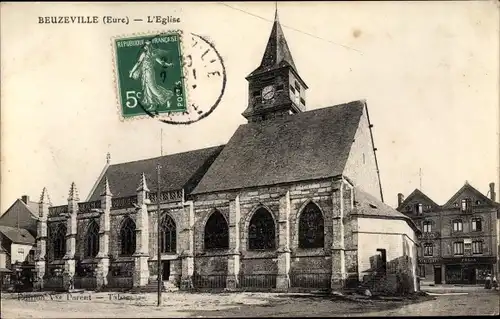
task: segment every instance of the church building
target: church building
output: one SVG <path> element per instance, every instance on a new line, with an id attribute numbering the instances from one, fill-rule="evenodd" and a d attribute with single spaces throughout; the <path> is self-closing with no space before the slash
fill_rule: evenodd
<path id="1" fill-rule="evenodd" d="M 75 288 L 154 287 L 159 270 L 165 285 L 182 289 L 199 288 L 259 288 L 285 290 L 293 288 L 338 289 L 357 286 L 377 274 L 387 279 L 388 286 L 396 288 L 396 279 L 406 278 L 410 290 L 416 290 L 416 237 L 419 231 L 411 219 L 384 203 L 370 119 L 366 102 L 358 101 L 306 111 L 308 86 L 299 73 L 276 15 L 270 36 L 260 65 L 246 77 L 249 84 L 248 105 L 241 110 L 248 123 L 241 125 L 225 145 L 125 163 L 111 164 L 109 159 L 86 200 L 81 202 L 74 182 L 70 188 L 68 203 L 53 207 L 45 187 L 40 198 L 37 244 L 37 273 L 39 285 L 48 288 L 74 283 Z M 160 193 L 158 193 L 156 165 L 161 165 Z M 158 247 L 160 251 L 161 268 L 156 267 Z"/>

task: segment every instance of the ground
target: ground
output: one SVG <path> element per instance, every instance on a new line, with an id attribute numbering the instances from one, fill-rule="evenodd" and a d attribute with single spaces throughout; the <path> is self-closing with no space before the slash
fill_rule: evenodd
<path id="1" fill-rule="evenodd" d="M 433 287 L 423 288 L 432 296 L 416 301 L 358 300 L 360 301 L 338 300 L 330 296 L 308 294 L 252 293 L 248 292 L 232 293 L 193 293 L 179 292 L 163 293 L 163 305 L 156 307 L 156 294 L 100 293 L 85 292 L 81 293 L 49 295 L 35 295 L 2 294 L 1 309 L 1 318 L 88 318 L 145 317 L 220 317 L 311 316 L 415 316 L 493 315 L 499 314 L 500 291 L 487 290 L 477 287 Z"/>

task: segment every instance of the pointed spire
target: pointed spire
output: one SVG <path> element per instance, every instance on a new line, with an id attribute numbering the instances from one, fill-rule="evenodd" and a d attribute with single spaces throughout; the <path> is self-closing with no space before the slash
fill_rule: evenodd
<path id="1" fill-rule="evenodd" d="M 289 48 L 279 21 L 277 7 L 276 3 L 275 16 L 274 21 L 272 29 L 260 66 L 250 74 L 250 76 L 264 72 L 269 71 L 273 69 L 284 67 L 288 65 L 292 67 L 296 72 L 297 70 L 295 65 Z"/>
<path id="2" fill-rule="evenodd" d="M 78 191 L 74 182 L 71 183 L 69 194 L 68 201 L 79 201 L 79 196 Z"/>
<path id="3" fill-rule="evenodd" d="M 103 190 L 101 194 L 101 196 L 112 196 L 112 194 L 110 190 L 109 182 L 107 177 L 105 177 L 105 181 Z"/>
<path id="4" fill-rule="evenodd" d="M 274 20 L 275 22 L 279 22 L 278 12 L 277 5 L 277 0 L 275 3 L 275 16 Z"/>
<path id="5" fill-rule="evenodd" d="M 142 173 L 141 178 L 139 185 L 137 189 L 138 192 L 144 191 L 149 192 L 149 190 L 146 182 L 146 178 L 144 173 Z"/>
<path id="6" fill-rule="evenodd" d="M 46 204 L 51 204 L 50 198 L 47 191 L 46 187 L 44 187 L 41 194 L 39 203 Z"/>

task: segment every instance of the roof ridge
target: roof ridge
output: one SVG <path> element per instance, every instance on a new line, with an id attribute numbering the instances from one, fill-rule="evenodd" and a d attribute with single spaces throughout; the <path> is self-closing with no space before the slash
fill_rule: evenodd
<path id="1" fill-rule="evenodd" d="M 400 209 L 407 205 L 411 198 L 415 196 L 420 195 L 424 197 L 424 199 L 426 199 L 430 201 L 431 203 L 432 204 L 438 207 L 442 207 L 443 206 L 439 204 L 428 196 L 428 195 L 421 190 L 417 188 L 415 188 L 403 201 L 397 208 Z"/>
<path id="2" fill-rule="evenodd" d="M 305 111 L 295 114 L 292 116 L 281 117 L 268 121 L 243 123 L 239 126 L 253 125 L 258 126 L 272 126 L 278 123 L 284 123 L 288 122 L 297 121 L 298 118 L 313 114 L 317 112 L 327 111 L 332 109 L 339 108 L 358 106 L 364 107 L 365 99 L 360 99 L 344 103 L 325 107 L 320 107 L 313 109 L 309 109 Z"/>
<path id="3" fill-rule="evenodd" d="M 116 166 L 124 164 L 134 163 L 143 161 L 147 161 L 157 159 L 163 158 L 171 156 L 194 152 L 216 148 L 221 147 L 227 145 L 225 144 L 222 144 L 218 145 L 209 147 L 194 149 L 191 150 L 174 153 L 169 154 L 165 155 L 147 158 L 137 160 L 122 162 L 114 164 L 110 164 L 109 166 Z"/>
<path id="4" fill-rule="evenodd" d="M 213 161 L 214 156 L 218 156 L 225 146 L 224 144 L 213 146 L 176 153 L 153 158 L 146 158 L 139 160 L 110 165 L 104 176 L 96 183 L 98 186 L 89 196 L 87 201 L 99 200 L 100 194 L 100 190 L 104 188 L 104 180 L 107 176 L 110 187 L 110 190 L 115 198 L 130 196 L 137 194 L 137 184 L 144 172 L 149 187 L 153 188 L 157 187 L 155 178 L 151 178 L 156 175 L 156 163 L 159 162 L 163 166 L 162 175 L 169 174 L 169 178 L 162 178 L 161 184 L 164 191 L 177 190 L 187 187 L 191 187 L 191 183 L 198 179 Z"/>
<path id="5" fill-rule="evenodd" d="M 443 208 L 444 208 L 452 204 L 455 199 L 466 189 L 469 188 L 474 192 L 475 192 L 481 196 L 485 199 L 486 199 L 491 203 L 496 204 L 495 202 L 491 200 L 491 199 L 476 188 L 466 181 L 462 187 L 457 191 L 442 205 L 439 205 Z"/>
<path id="6" fill-rule="evenodd" d="M 362 99 L 351 102 L 324 107 L 290 116 L 286 119 L 275 119 L 262 123 L 248 123 L 240 125 L 217 158 L 204 175 L 192 194 L 197 194 L 259 186 L 288 183 L 293 180 L 298 181 L 328 178 L 342 174 L 345 162 L 348 158 L 349 151 L 359 124 L 364 105 Z M 235 171 L 229 167 L 240 167 Z"/>

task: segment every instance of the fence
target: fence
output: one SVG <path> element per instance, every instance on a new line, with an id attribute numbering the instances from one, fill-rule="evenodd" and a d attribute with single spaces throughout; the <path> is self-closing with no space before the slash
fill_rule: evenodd
<path id="1" fill-rule="evenodd" d="M 258 274 L 254 275 L 244 274 L 239 276 L 239 284 L 240 288 L 263 289 L 271 289 L 276 288 L 276 284 L 277 274 Z"/>
<path id="2" fill-rule="evenodd" d="M 90 289 L 92 290 L 96 288 L 97 286 L 97 281 L 95 277 L 74 277 L 74 288 L 77 289 Z"/>
<path id="3" fill-rule="evenodd" d="M 329 289 L 331 284 L 331 273 L 292 273 L 290 276 L 290 280 L 291 288 L 320 289 Z M 245 289 L 276 289 L 277 274 L 243 274 L 238 276 L 238 288 Z M 195 274 L 193 277 L 193 284 L 194 288 L 203 289 L 222 289 L 226 287 L 227 275 L 203 275 Z"/>
<path id="4" fill-rule="evenodd" d="M 331 273 L 290 273 L 290 284 L 292 288 L 300 288 L 321 289 L 329 289 L 331 285 Z"/>
<path id="5" fill-rule="evenodd" d="M 226 287 L 226 283 L 227 275 L 200 275 L 196 274 L 194 275 L 193 276 L 193 284 L 194 288 L 212 288 L 210 289 L 224 288 Z"/>
<path id="6" fill-rule="evenodd" d="M 132 288 L 133 286 L 133 278 L 131 277 L 110 277 L 108 280 L 108 287 L 111 288 Z"/>
<path id="7" fill-rule="evenodd" d="M 44 278 L 43 281 L 43 285 L 44 289 L 62 289 L 63 287 L 63 277 L 61 276 L 54 276 L 52 277 Z"/>

